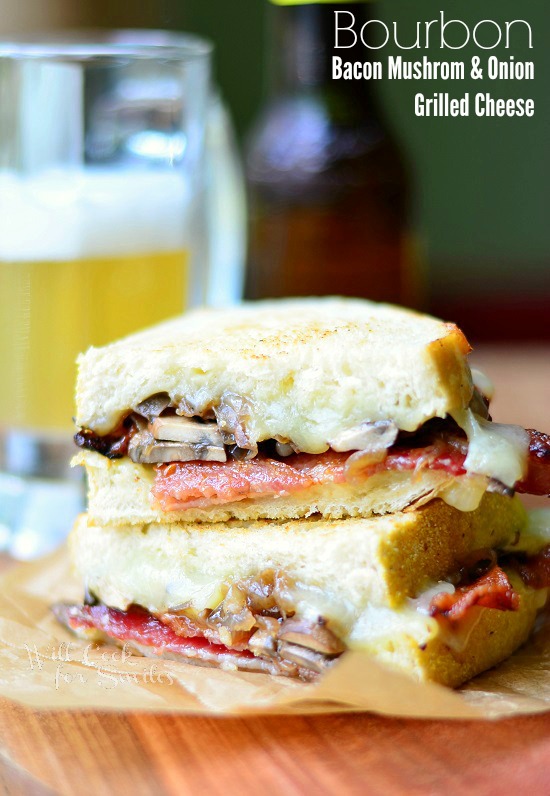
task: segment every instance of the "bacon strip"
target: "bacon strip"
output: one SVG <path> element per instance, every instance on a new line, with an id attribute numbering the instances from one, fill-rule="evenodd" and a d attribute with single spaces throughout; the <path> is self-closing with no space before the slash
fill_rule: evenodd
<path id="1" fill-rule="evenodd" d="M 157 465 L 152 494 L 158 508 L 164 511 L 184 510 L 190 508 L 202 508 L 262 496 L 283 496 L 307 489 L 315 485 L 344 483 L 346 479 L 346 463 L 351 454 L 328 451 L 321 454 L 297 454 L 282 460 L 260 457 L 245 461 L 172 463 Z M 389 455 L 384 462 L 364 469 L 361 473 L 362 479 L 385 470 L 420 470 L 425 468 L 445 470 L 455 475 L 465 474 L 463 466 L 465 455 L 460 451 L 450 446 L 446 447 L 433 445 L 421 448 L 398 449 Z"/>
<path id="2" fill-rule="evenodd" d="M 302 454 L 290 457 L 285 461 L 258 457 L 245 461 L 173 463 L 158 466 L 152 492 L 158 506 L 165 511 L 207 506 L 237 501 L 252 497 L 271 495 L 287 495 L 310 487 L 316 484 L 330 482 L 337 483 L 343 481 L 346 454 L 329 453 L 316 456 Z"/>
<path id="3" fill-rule="evenodd" d="M 201 635 L 185 636 L 179 635 L 170 627 L 139 606 L 131 606 L 125 611 L 110 608 L 102 604 L 90 606 L 86 605 L 62 605 L 54 606 L 54 612 L 59 620 L 72 630 L 98 630 L 110 638 L 120 642 L 132 642 L 150 648 L 159 654 L 169 652 L 176 653 L 189 658 L 204 658 L 203 653 L 208 653 L 209 657 L 221 655 L 247 659 L 254 658 L 253 654 L 247 650 L 238 651 L 219 644 L 213 644 Z"/>
<path id="4" fill-rule="evenodd" d="M 476 606 L 504 611 L 510 610 L 515 611 L 519 609 L 519 596 L 514 590 L 505 572 L 496 564 L 487 573 L 471 584 L 460 587 L 452 594 L 445 592 L 437 594 L 432 600 L 429 607 L 429 614 L 435 618 L 443 617 L 453 622 L 457 622 L 463 618 L 469 608 Z"/>
<path id="5" fill-rule="evenodd" d="M 425 469 L 434 470 L 443 470 L 455 476 L 463 475 L 467 472 L 464 467 L 464 462 L 466 458 L 466 453 L 454 445 L 444 442 L 421 447 L 408 447 L 395 446 L 384 461 L 365 469 L 364 477 L 387 470 L 396 471 L 409 471 L 413 470 L 417 472 Z"/>
<path id="6" fill-rule="evenodd" d="M 531 429 L 527 429 L 530 436 L 530 445 L 528 461 L 528 469 L 526 477 L 515 486 L 518 492 L 535 495 L 550 496 L 550 435 Z"/>
<path id="7" fill-rule="evenodd" d="M 188 636 L 180 635 L 170 626 L 140 607 L 132 604 L 126 612 L 102 605 L 58 604 L 51 607 L 53 612 L 60 622 L 74 632 L 93 630 L 100 633 L 99 639 L 103 642 L 115 641 L 119 646 L 128 645 L 129 649 L 141 655 L 154 656 L 206 666 L 228 668 L 301 678 L 309 682 L 317 677 L 317 671 L 304 665 L 287 660 L 254 655 L 249 649 L 234 649 L 221 644 L 213 643 L 201 635 L 203 629 L 196 627 L 196 635 Z M 180 631 L 194 633 L 193 629 L 180 627 Z"/>
<path id="8" fill-rule="evenodd" d="M 262 456 L 246 461 L 172 463 L 158 466 L 153 493 L 159 508 L 169 511 L 227 503 L 261 495 L 286 495 L 318 484 L 343 483 L 346 479 L 346 462 L 351 454 L 340 454 L 329 451 L 321 455 L 299 454 L 281 460 Z M 385 470 L 403 471 L 425 469 L 445 470 L 452 475 L 464 475 L 465 445 L 458 445 L 442 437 L 433 444 L 410 448 L 399 442 L 382 463 L 364 468 L 354 467 L 354 480 L 361 479 Z M 536 495 L 550 495 L 550 435 L 529 428 L 530 444 L 527 476 L 514 487 L 518 492 Z M 115 431 L 103 438 L 84 428 L 74 437 L 78 446 L 95 451 L 111 458 L 119 458 L 126 455 L 129 441 L 136 429 L 128 417 Z"/>
<path id="9" fill-rule="evenodd" d="M 534 555 L 528 556 L 522 559 L 512 558 L 510 563 L 518 572 L 524 583 L 531 588 L 536 589 L 550 588 L 550 544 Z"/>

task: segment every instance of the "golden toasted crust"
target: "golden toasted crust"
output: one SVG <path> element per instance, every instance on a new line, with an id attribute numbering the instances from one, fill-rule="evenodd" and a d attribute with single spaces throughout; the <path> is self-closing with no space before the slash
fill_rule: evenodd
<path id="1" fill-rule="evenodd" d="M 413 431 L 431 417 L 443 417 L 451 411 L 468 405 L 472 394 L 471 374 L 466 361 L 468 345 L 459 329 L 433 318 L 388 305 L 349 299 L 310 299 L 249 304 L 226 311 L 199 310 L 99 349 L 91 349 L 79 358 L 76 423 L 104 435 L 133 407 L 156 392 L 167 392 L 175 402 L 184 401 L 198 415 L 235 393 L 245 399 L 244 427 L 252 441 L 279 438 L 293 441 L 301 450 L 313 453 L 324 451 L 337 434 L 364 421 L 393 419 L 400 429 Z"/>
<path id="2" fill-rule="evenodd" d="M 504 611 L 493 609 L 472 608 L 468 621 L 472 630 L 456 637 L 444 632 L 433 637 L 424 644 L 419 644 L 418 639 L 405 633 L 394 639 L 376 644 L 371 653 L 381 662 L 408 672 L 421 681 L 430 680 L 451 687 L 457 687 L 478 674 L 504 661 L 527 640 L 533 628 L 537 612 L 543 605 L 544 595 L 524 586 L 520 578 L 512 572 L 507 572 L 515 591 L 520 595 L 520 605 L 518 611 Z"/>

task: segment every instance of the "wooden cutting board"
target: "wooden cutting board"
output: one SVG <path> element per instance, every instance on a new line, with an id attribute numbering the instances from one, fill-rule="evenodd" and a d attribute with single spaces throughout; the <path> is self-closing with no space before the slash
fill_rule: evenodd
<path id="1" fill-rule="evenodd" d="M 7 794 L 134 794 L 208 794 L 228 796 L 244 794 L 433 794 L 541 794 L 550 794 L 550 718 L 548 714 L 496 722 L 444 722 L 389 719 L 364 714 L 323 716 L 232 719 L 86 713 L 39 713 L 4 702 L 0 706 L 1 781 Z"/>
<path id="2" fill-rule="evenodd" d="M 418 721 L 386 718 L 364 714 L 297 717 L 225 719 L 88 712 L 41 713 L 0 700 L 0 783 L 4 794 L 134 794 L 269 794 L 447 794 L 529 794 L 533 796 L 550 794 L 550 714 L 491 722 Z M 484 349 L 475 356 L 499 387 L 492 414 L 498 419 L 548 430 L 550 426 L 550 350 L 544 349 Z"/>

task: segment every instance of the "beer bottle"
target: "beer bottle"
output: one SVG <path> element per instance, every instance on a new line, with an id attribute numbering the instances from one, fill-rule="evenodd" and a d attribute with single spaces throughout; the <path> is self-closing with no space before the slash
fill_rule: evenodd
<path id="1" fill-rule="evenodd" d="M 357 33 L 368 18 L 372 3 L 311 3 L 292 0 L 271 0 L 269 27 L 268 99 L 250 135 L 245 155 L 250 214 L 249 249 L 245 292 L 248 298 L 334 294 L 359 296 L 413 306 L 418 302 L 418 284 L 407 227 L 408 203 L 408 180 L 402 156 L 383 118 L 370 80 L 332 79 L 332 59 L 335 54 L 347 61 L 368 61 L 370 50 L 363 45 L 359 35 L 353 48 L 335 50 L 335 11 L 352 11 Z M 340 16 L 341 26 L 349 25 L 350 16 Z"/>

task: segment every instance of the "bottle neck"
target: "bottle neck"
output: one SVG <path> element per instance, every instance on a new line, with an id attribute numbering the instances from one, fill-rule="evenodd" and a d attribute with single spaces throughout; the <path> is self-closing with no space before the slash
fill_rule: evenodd
<path id="1" fill-rule="evenodd" d="M 353 2 L 349 3 L 311 3 L 302 5 L 270 6 L 269 22 L 268 67 L 269 90 L 272 95 L 319 89 L 332 85 L 332 57 L 339 54 L 347 61 L 368 60 L 368 50 L 363 46 L 359 37 L 356 46 L 342 50 L 335 50 L 335 11 L 349 11 L 355 16 L 357 31 L 367 19 L 369 3 Z"/>

